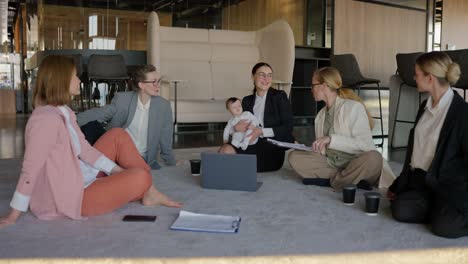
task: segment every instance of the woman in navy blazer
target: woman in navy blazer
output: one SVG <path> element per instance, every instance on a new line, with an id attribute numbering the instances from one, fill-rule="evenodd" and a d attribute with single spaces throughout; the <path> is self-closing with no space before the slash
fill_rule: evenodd
<path id="1" fill-rule="evenodd" d="M 401 174 L 390 187 L 387 194 L 391 202 L 391 209 L 392 215 L 397 221 L 411 223 L 428 223 L 431 227 L 431 231 L 436 235 L 449 238 L 468 236 L 468 105 L 457 92 L 452 89 L 451 84 L 455 84 L 460 76 L 460 66 L 453 62 L 445 52 L 431 52 L 422 55 L 416 60 L 415 71 L 415 78 L 419 92 L 426 92 L 431 96 L 421 104 L 416 119 L 415 125 L 410 133 L 406 159 Z"/>
<path id="2" fill-rule="evenodd" d="M 267 142 L 267 138 L 271 138 L 279 141 L 288 142 L 293 142 L 294 140 L 292 133 L 293 129 L 293 115 L 289 101 L 285 92 L 271 88 L 273 71 L 271 66 L 263 61 L 255 65 L 252 70 L 252 79 L 255 86 L 252 94 L 243 98 L 242 105 L 244 111 L 249 111 L 259 119 L 261 126 L 253 129 L 251 142 L 258 138 L 258 142 L 244 150 L 235 147 L 230 144 L 226 144 L 221 147 L 219 153 L 242 154 L 252 154 L 257 156 L 257 172 L 274 171 L 280 169 L 283 165 L 286 149 L 278 147 Z M 235 130 L 239 132 L 245 132 L 250 124 L 246 121 L 241 121 L 235 126 Z"/>

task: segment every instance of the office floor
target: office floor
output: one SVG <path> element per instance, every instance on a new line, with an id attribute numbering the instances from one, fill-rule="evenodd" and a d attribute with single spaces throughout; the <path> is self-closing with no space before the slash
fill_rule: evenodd
<path id="1" fill-rule="evenodd" d="M 24 154 L 24 131 L 28 117 L 28 115 L 20 114 L 14 115 L 0 115 L 0 159 L 18 158 L 22 158 Z M 174 136 L 174 149 L 187 148 L 205 147 L 214 146 L 218 146 L 222 144 L 222 132 L 219 125 L 210 127 L 215 130 L 211 132 L 185 132 Z M 314 140 L 314 131 L 313 126 L 307 125 L 294 126 L 294 135 L 297 141 L 309 145 Z M 391 150 L 387 148 L 387 141 L 385 138 L 384 143 L 384 147 L 378 149 L 386 159 L 396 162 L 403 163 L 406 149 Z M 380 142 L 380 139 L 375 139 L 376 142 Z"/>

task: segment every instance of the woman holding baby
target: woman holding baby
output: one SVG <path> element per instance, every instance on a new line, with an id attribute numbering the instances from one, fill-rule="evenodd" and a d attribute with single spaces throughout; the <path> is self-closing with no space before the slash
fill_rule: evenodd
<path id="1" fill-rule="evenodd" d="M 254 85 L 253 93 L 247 96 L 242 99 L 242 111 L 248 111 L 252 113 L 259 122 L 258 126 L 252 127 L 251 122 L 246 120 L 238 122 L 234 127 L 235 132 L 245 132 L 251 128 L 250 139 L 251 145 L 244 150 L 229 143 L 223 145 L 219 150 L 220 153 L 237 154 L 252 154 L 257 156 L 257 172 L 275 171 L 281 168 L 284 161 L 286 149 L 279 147 L 267 142 L 267 138 L 271 138 L 279 141 L 288 142 L 293 142 L 294 140 L 292 133 L 293 129 L 293 115 L 289 101 L 285 92 L 271 88 L 273 76 L 273 70 L 271 66 L 263 61 L 255 65 L 252 69 L 252 78 Z M 251 144 L 256 141 L 258 139 L 257 143 Z"/>

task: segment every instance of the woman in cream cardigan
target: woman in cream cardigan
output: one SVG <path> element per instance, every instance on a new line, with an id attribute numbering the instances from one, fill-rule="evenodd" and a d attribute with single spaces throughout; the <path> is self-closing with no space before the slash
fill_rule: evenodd
<path id="1" fill-rule="evenodd" d="M 376 151 L 372 138 L 371 130 L 373 126 L 372 120 L 362 101 L 352 90 L 343 88 L 340 74 L 335 68 L 327 67 L 317 70 L 314 74 L 312 80 L 312 90 L 315 100 L 325 102 L 326 106 L 317 115 L 315 119 L 315 131 L 316 139 L 312 145 L 313 152 L 294 151 L 289 154 L 289 161 L 294 170 L 304 179 L 302 183 L 316 185 L 327 186 L 331 185 L 337 191 L 349 184 L 357 184 L 359 188 L 370 189 L 374 186 L 388 187 L 394 179 L 393 174 L 379 152 Z"/>
<path id="2" fill-rule="evenodd" d="M 121 129 L 113 129 L 102 136 L 92 148 L 86 140 L 77 125 L 75 114 L 67 105 L 70 101 L 71 95 L 75 96 L 80 94 L 80 81 L 76 75 L 76 69 L 72 59 L 61 56 L 48 56 L 41 63 L 33 96 L 34 111 L 28 121 L 25 132 L 25 153 L 22 169 L 14 195 L 10 204 L 11 210 L 6 216 L 0 218 L 0 228 L 15 223 L 21 214 L 29 209 L 40 219 L 48 220 L 62 218 L 80 219 L 84 217 L 107 213 L 120 207 L 131 201 L 141 200 L 144 205 L 162 205 L 174 207 L 182 206 L 154 188 L 149 167 L 138 153 L 129 136 Z M 110 176 L 98 178 L 98 173 L 104 173 Z"/>

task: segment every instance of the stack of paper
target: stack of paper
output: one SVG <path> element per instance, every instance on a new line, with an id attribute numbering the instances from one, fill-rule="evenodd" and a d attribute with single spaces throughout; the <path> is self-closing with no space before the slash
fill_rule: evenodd
<path id="1" fill-rule="evenodd" d="M 312 148 L 310 147 L 308 147 L 303 144 L 292 143 L 284 142 L 279 141 L 271 139 L 267 139 L 267 141 L 275 145 L 286 148 L 293 149 L 308 151 L 312 151 Z"/>
<path id="2" fill-rule="evenodd" d="M 241 219 L 239 216 L 212 215 L 208 214 L 199 214 L 181 210 L 179 216 L 170 228 L 173 230 L 179 230 L 194 231 L 209 232 L 232 233 L 237 233 Z"/>

